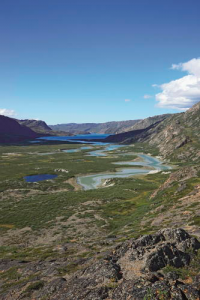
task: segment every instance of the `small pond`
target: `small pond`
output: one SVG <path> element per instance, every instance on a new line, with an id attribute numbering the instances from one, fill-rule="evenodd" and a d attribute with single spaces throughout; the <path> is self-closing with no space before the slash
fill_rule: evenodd
<path id="1" fill-rule="evenodd" d="M 34 175 L 26 176 L 23 178 L 27 181 L 25 182 L 36 182 L 48 180 L 56 178 L 59 175 L 47 174 L 37 174 L 39 175 Z"/>

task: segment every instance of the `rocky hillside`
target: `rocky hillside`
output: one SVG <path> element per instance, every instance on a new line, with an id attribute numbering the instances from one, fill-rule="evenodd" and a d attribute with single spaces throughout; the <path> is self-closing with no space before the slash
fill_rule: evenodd
<path id="1" fill-rule="evenodd" d="M 159 115 L 151 117 L 149 117 L 139 121 L 133 125 L 129 127 L 120 129 L 115 133 L 121 133 L 136 130 L 144 129 L 152 125 L 162 121 L 171 116 L 171 114 L 162 114 L 164 115 Z"/>
<path id="2" fill-rule="evenodd" d="M 32 120 L 26 119 L 24 120 L 17 120 L 18 123 L 24 126 L 28 127 L 34 131 L 38 133 L 44 133 L 52 131 L 52 130 L 44 121 L 38 120 Z"/>
<path id="3" fill-rule="evenodd" d="M 160 121 L 162 121 L 170 116 L 170 114 L 163 114 L 165 115 L 160 115 L 147 118 L 143 120 L 139 120 L 118 121 L 114 122 L 98 123 L 84 123 L 80 124 L 76 123 L 71 123 L 54 125 L 50 125 L 50 128 L 57 131 L 61 131 L 60 130 L 69 132 L 75 134 L 80 134 L 78 133 L 86 134 L 90 133 L 107 134 L 116 134 L 134 130 L 137 130 L 144 129 Z"/>
<path id="4" fill-rule="evenodd" d="M 60 131 L 65 131 L 69 132 L 73 134 L 83 133 L 89 133 L 108 134 L 114 134 L 122 131 L 126 131 L 126 128 L 129 128 L 141 120 L 130 120 L 128 121 L 124 121 L 100 123 L 84 123 L 80 124 L 76 123 L 60 124 L 56 125 L 49 125 L 53 130 Z"/>
<path id="5" fill-rule="evenodd" d="M 180 159 L 183 161 L 190 161 L 188 160 L 198 161 L 200 157 L 200 149 L 199 145 L 200 139 L 200 102 L 184 113 L 175 114 L 144 129 L 130 131 L 130 132 L 115 135 L 107 138 L 106 141 L 109 142 L 134 143 L 136 142 L 147 143 L 152 146 L 157 147 L 161 155 L 165 157 L 169 157 L 173 159 Z"/>
<path id="6" fill-rule="evenodd" d="M 24 120 L 16 120 L 19 124 L 24 126 L 28 127 L 35 132 L 40 134 L 50 136 L 48 135 L 55 136 L 69 136 L 73 135 L 69 132 L 61 131 L 56 131 L 51 129 L 44 121 L 40 120 L 32 120 L 26 119 Z"/>
<path id="7" fill-rule="evenodd" d="M 21 125 L 15 120 L 11 118 L 1 115 L 0 116 L 0 142 L 2 143 L 6 143 L 22 141 L 27 139 L 31 139 L 39 137 L 39 135 L 35 132 L 29 128 L 25 126 Z"/>
<path id="8" fill-rule="evenodd" d="M 7 281 L 6 289 L 1 294 L 1 300 L 39 299 L 58 300 L 123 300 L 129 299 L 142 300 L 147 299 L 152 300 L 161 299 L 168 300 L 172 299 L 183 300 L 195 300 L 199 299 L 200 293 L 200 276 L 198 275 L 200 259 L 199 251 L 200 247 L 200 242 L 182 229 L 169 229 L 161 230 L 154 234 L 141 237 L 137 239 L 132 239 L 120 244 L 112 251 L 100 259 L 80 259 L 79 264 L 80 270 L 71 276 L 63 277 L 58 273 L 62 274 L 62 270 L 70 268 L 67 257 L 63 256 L 61 259 L 49 261 L 36 261 L 4 260 L 0 261 L 1 278 L 4 279 L 7 273 L 12 271 L 13 278 L 17 275 L 20 279 L 16 285 L 9 285 Z M 192 273 L 193 277 L 189 280 L 184 279 L 184 275 Z M 26 278 L 30 278 L 27 284 Z"/>
<path id="9" fill-rule="evenodd" d="M 169 272 L 170 268 L 183 268 L 188 266 L 195 260 L 197 251 L 200 247 L 200 243 L 186 232 L 181 229 L 164 229 L 152 235 L 144 236 L 136 240 L 130 240 L 120 245 L 108 255 L 98 262 L 91 265 L 81 272 L 72 278 L 69 282 L 63 283 L 62 288 L 58 291 L 56 296 L 61 300 L 80 299 L 97 300 L 104 299 L 117 300 L 134 299 L 138 300 L 151 299 L 199 299 L 200 291 L 199 281 L 200 277 L 197 276 L 193 284 L 189 284 L 180 279 L 178 273 L 174 272 Z M 49 299 L 57 299 L 54 296 Z"/>

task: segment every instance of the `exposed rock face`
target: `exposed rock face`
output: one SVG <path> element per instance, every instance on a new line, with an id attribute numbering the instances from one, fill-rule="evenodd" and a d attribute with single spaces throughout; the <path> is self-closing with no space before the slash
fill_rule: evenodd
<path id="1" fill-rule="evenodd" d="M 177 281 L 179 275 L 175 274 L 169 274 L 165 275 L 161 273 L 162 269 L 168 265 L 180 268 L 189 265 L 191 260 L 191 254 L 188 253 L 189 250 L 193 252 L 200 248 L 200 244 L 196 239 L 192 237 L 185 231 L 181 229 L 165 229 L 155 234 L 144 236 L 136 240 L 130 240 L 117 247 L 114 251 L 103 260 L 87 268 L 82 272 L 78 274 L 74 277 L 66 284 L 67 288 L 64 294 L 60 293 L 57 296 L 60 300 L 79 299 L 117 299 L 115 300 L 129 299 L 199 299 L 200 291 L 200 285 L 196 284 L 186 286 L 182 281 Z M 158 290 L 161 295 L 165 293 L 166 298 L 157 298 Z M 56 296 L 51 298 L 56 300 Z"/>
<path id="2" fill-rule="evenodd" d="M 200 299 L 200 277 L 196 276 L 190 284 L 179 279 L 179 275 L 175 272 L 164 273 L 162 270 L 165 266 L 172 266 L 178 268 L 188 266 L 200 247 L 200 242 L 195 238 L 190 236 L 187 232 L 182 229 L 165 229 L 154 234 L 141 237 L 141 238 L 129 240 L 118 246 L 112 252 L 102 259 L 96 262 L 92 260 L 88 261 L 88 267 L 81 271 L 79 271 L 69 279 L 56 277 L 56 273 L 54 267 L 59 263 L 53 262 L 48 264 L 40 262 L 32 266 L 27 263 L 26 269 L 27 274 L 31 274 L 31 270 L 37 270 L 38 274 L 38 279 L 43 280 L 40 284 L 38 290 L 33 290 L 31 295 L 24 292 L 25 288 L 21 286 L 22 291 L 20 292 L 18 287 L 16 295 L 12 290 L 8 293 L 2 294 L 2 299 L 6 300 L 25 299 L 76 300 L 99 300 L 103 299 L 116 300 L 125 300 L 129 299 L 133 300 L 154 299 L 178 299 L 183 300 L 188 299 L 193 300 Z M 53 279 L 48 280 L 49 274 L 52 274 Z M 7 267 L 5 262 L 0 269 Z M 9 266 L 14 266 L 12 261 Z M 39 278 L 41 273 L 44 278 Z"/>
<path id="3" fill-rule="evenodd" d="M 188 233 L 181 229 L 165 229 L 153 235 L 144 236 L 136 240 L 130 240 L 117 247 L 114 251 L 103 260 L 89 267 L 82 272 L 78 274 L 68 282 L 68 286 L 64 294 L 59 294 L 59 299 L 114 299 L 119 300 L 124 299 L 144 299 L 151 290 L 152 298 L 146 299 L 153 299 L 159 289 L 160 293 L 165 290 L 167 297 L 163 299 L 174 299 L 175 295 L 179 296 L 175 299 L 187 299 L 183 291 L 185 288 L 184 283 L 178 284 L 177 280 L 178 278 L 176 274 L 169 274 L 166 276 L 159 274 L 158 271 L 161 271 L 165 266 L 170 265 L 179 268 L 190 264 L 191 256 L 188 252 L 189 249 L 194 251 L 200 248 L 200 244 L 195 238 L 191 237 Z M 198 299 L 199 290 L 195 285 L 190 287 L 190 291 L 187 290 L 190 299 Z M 113 285 L 118 287 L 112 289 L 109 288 Z M 57 299 L 55 297 L 51 299 Z"/>
<path id="4" fill-rule="evenodd" d="M 177 268 L 185 266 L 190 263 L 190 255 L 185 252 L 189 249 L 197 250 L 200 246 L 200 243 L 195 239 L 190 237 L 188 233 L 181 229 L 165 229 L 153 235 L 144 236 L 136 240 L 129 241 L 125 243 L 121 246 L 116 251 L 117 260 L 123 273 L 123 278 L 128 279 L 146 276 L 147 273 L 157 271 L 163 268 L 168 265 L 173 266 Z"/>

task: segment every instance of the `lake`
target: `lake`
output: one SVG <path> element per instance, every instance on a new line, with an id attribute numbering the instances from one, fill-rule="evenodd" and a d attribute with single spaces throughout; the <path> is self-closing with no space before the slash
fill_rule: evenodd
<path id="1" fill-rule="evenodd" d="M 41 140 L 58 141 L 71 141 L 79 143 L 87 143 L 87 139 L 89 143 L 90 140 L 102 140 L 108 137 L 110 135 L 106 134 L 87 134 L 85 135 L 66 136 L 51 136 L 41 137 L 36 140 Z M 104 144 L 102 143 L 94 142 L 94 144 Z"/>
<path id="2" fill-rule="evenodd" d="M 23 178 L 27 181 L 25 182 L 37 182 L 47 180 L 53 179 L 57 177 L 59 175 L 47 174 L 37 174 L 39 175 L 34 175 L 26 176 Z"/>

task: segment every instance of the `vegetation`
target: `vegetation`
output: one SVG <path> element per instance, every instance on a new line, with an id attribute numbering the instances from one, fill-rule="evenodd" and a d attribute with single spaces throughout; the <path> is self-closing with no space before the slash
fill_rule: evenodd
<path id="1" fill-rule="evenodd" d="M 88 156 L 88 150 L 80 150 L 81 145 L 75 144 L 51 143 L 41 145 L 24 143 L 20 145 L 0 147 L 0 166 L 2 171 L 0 175 L 0 191 L 1 195 L 0 206 L 0 228 L 1 236 L 0 257 L 16 261 L 20 260 L 25 262 L 50 261 L 61 258 L 62 264 L 57 266 L 57 276 L 69 275 L 83 267 L 81 263 L 95 255 L 100 259 L 104 252 L 126 239 L 154 232 L 161 228 L 167 226 L 173 222 L 177 226 L 185 222 L 191 226 L 199 226 L 199 217 L 196 213 L 200 207 L 196 201 L 188 203 L 186 215 L 179 200 L 191 193 L 200 182 L 198 169 L 195 176 L 188 177 L 180 187 L 180 182 L 175 178 L 168 186 L 163 185 L 169 178 L 171 173 L 176 174 L 177 168 L 172 169 L 171 172 L 161 172 L 144 176 L 124 178 L 116 178 L 111 180 L 112 186 L 103 188 L 85 191 L 78 189 L 75 178 L 80 175 L 102 172 L 113 172 L 117 169 L 113 162 L 122 161 L 126 162 L 136 158 L 136 153 L 150 153 L 157 155 L 157 149 L 146 144 L 138 144 L 126 146 L 116 150 L 110 151 L 108 157 L 98 157 Z M 0 274 L 0 280 L 3 284 L 1 289 L 4 291 L 17 284 L 26 284 L 25 295 L 31 294 L 34 290 L 42 288 L 43 282 L 38 280 L 37 272 L 31 275 L 23 275 L 23 271 L 12 265 L 9 269 Z M 28 183 L 24 180 L 24 176 L 38 174 L 58 174 L 57 178 L 53 180 L 43 181 L 36 183 Z M 181 271 L 180 276 L 184 276 L 194 274 L 186 268 Z M 77 152 L 68 153 L 61 151 L 68 149 L 77 149 Z M 160 299 L 165 299 L 164 292 L 160 291 Z M 63 264 L 62 259 L 67 259 L 67 264 Z M 99 146 L 93 146 L 95 150 L 102 148 Z M 62 172 L 58 169 L 63 169 L 69 172 Z M 151 290 L 146 297 L 151 297 Z M 184 165 L 191 167 L 190 163 Z M 152 197 L 156 189 L 157 193 Z M 178 168 L 182 167 L 180 162 Z M 166 267 L 166 272 L 170 271 Z"/>

